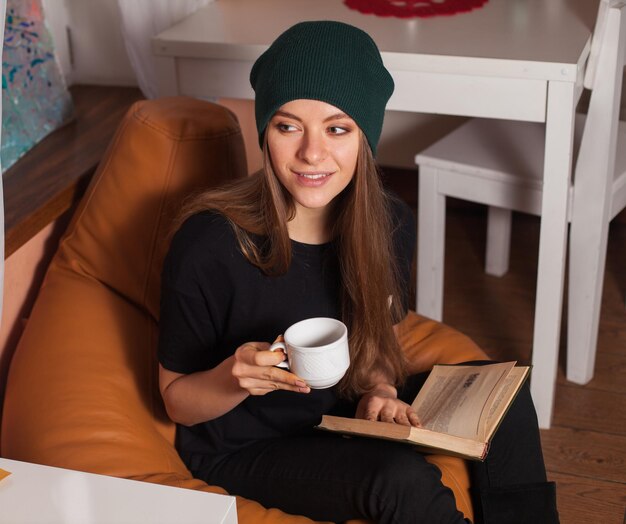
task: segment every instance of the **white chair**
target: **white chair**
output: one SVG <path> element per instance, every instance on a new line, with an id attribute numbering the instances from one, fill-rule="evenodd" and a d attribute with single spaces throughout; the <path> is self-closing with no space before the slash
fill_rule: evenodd
<path id="1" fill-rule="evenodd" d="M 592 90 L 587 116 L 577 115 L 574 141 L 576 160 L 573 181 L 570 185 L 567 218 L 570 222 L 569 256 L 567 379 L 583 384 L 593 377 L 609 221 L 626 206 L 626 123 L 618 122 L 624 60 L 626 7 L 614 0 L 601 0 L 583 86 Z M 489 205 L 486 259 L 486 272 L 498 276 L 507 272 L 510 242 L 511 211 L 542 215 L 542 197 L 545 124 L 477 119 L 472 119 L 416 156 L 419 172 L 417 304 L 418 313 L 442 321 L 445 217 L 445 198 L 449 196 Z M 539 332 L 535 321 L 532 359 L 534 367 L 546 366 L 554 379 L 551 384 L 538 384 L 531 380 L 531 390 L 538 410 L 541 427 L 550 427 L 557 367 L 558 341 Z M 559 291 L 564 274 L 542 275 L 539 267 L 537 295 L 549 296 Z M 534 319 L 546 317 L 538 299 Z M 561 314 L 557 317 L 549 321 L 559 325 Z M 549 241 L 540 248 L 550 250 Z M 563 252 L 550 255 L 564 257 Z"/>

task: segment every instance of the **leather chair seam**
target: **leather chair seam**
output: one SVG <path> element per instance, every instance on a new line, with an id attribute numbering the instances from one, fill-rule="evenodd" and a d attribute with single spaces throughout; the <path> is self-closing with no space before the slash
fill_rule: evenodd
<path id="1" fill-rule="evenodd" d="M 158 124 L 151 120 L 149 116 L 141 113 L 141 109 L 139 106 L 132 114 L 133 118 L 155 131 L 171 139 L 179 141 L 191 141 L 222 138 L 234 136 L 240 134 L 240 130 L 234 129 L 227 131 L 221 131 L 213 133 L 200 133 L 196 134 L 188 133 L 173 133 L 164 128 L 160 127 Z"/>

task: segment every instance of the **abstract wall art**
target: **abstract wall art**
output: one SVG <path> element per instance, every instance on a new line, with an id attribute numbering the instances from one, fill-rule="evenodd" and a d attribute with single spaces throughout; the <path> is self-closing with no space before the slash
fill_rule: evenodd
<path id="1" fill-rule="evenodd" d="M 2 63 L 2 133 L 0 153 L 3 173 L 24 154 L 48 134 L 70 119 L 73 111 L 72 101 L 54 54 L 54 45 L 51 35 L 46 26 L 41 0 L 7 0 Z"/>

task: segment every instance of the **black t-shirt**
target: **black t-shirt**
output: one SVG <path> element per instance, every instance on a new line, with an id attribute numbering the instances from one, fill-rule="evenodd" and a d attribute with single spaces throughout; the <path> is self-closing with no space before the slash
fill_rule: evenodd
<path id="1" fill-rule="evenodd" d="M 212 368 L 234 353 L 244 342 L 259 341 L 272 342 L 292 324 L 303 319 L 318 316 L 340 318 L 340 273 L 334 244 L 310 245 L 292 241 L 292 262 L 286 274 L 279 276 L 267 276 L 242 255 L 232 227 L 222 215 L 210 211 L 198 213 L 186 220 L 174 237 L 163 268 L 158 358 L 165 369 L 180 373 L 187 374 Z M 177 434 L 177 449 L 190 468 L 225 453 L 229 453 L 260 439 L 292 435 L 306 431 L 319 422 L 321 415 L 330 411 L 337 401 L 334 389 L 313 390 L 308 394 L 280 391 L 271 392 L 263 396 L 251 396 L 223 416 L 191 427 L 179 426 Z M 401 288 L 407 296 L 400 297 L 407 309 L 412 256 L 415 245 L 415 225 L 412 213 L 407 205 L 395 200 L 392 206 L 394 227 L 393 244 L 399 267 Z"/>

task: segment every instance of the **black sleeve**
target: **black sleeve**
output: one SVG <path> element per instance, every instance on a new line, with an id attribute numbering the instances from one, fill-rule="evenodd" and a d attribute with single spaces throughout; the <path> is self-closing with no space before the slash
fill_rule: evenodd
<path id="1" fill-rule="evenodd" d="M 224 304 L 224 286 L 220 284 L 220 276 L 223 272 L 220 267 L 219 253 L 216 254 L 216 242 L 224 232 L 224 224 L 220 223 L 219 216 L 205 213 L 193 216 L 184 223 L 175 235 L 165 260 L 162 274 L 159 329 L 158 358 L 163 367 L 174 372 L 186 374 L 214 367 L 219 361 L 217 342 L 219 331 L 220 304 Z"/>
<path id="2" fill-rule="evenodd" d="M 400 298 L 404 317 L 410 308 L 410 296 L 412 277 L 412 267 L 416 244 L 416 222 L 415 217 L 412 211 L 406 203 L 395 196 L 391 196 L 391 213 L 393 232 L 393 247 L 396 259 L 396 265 L 399 285 L 401 293 Z"/>

